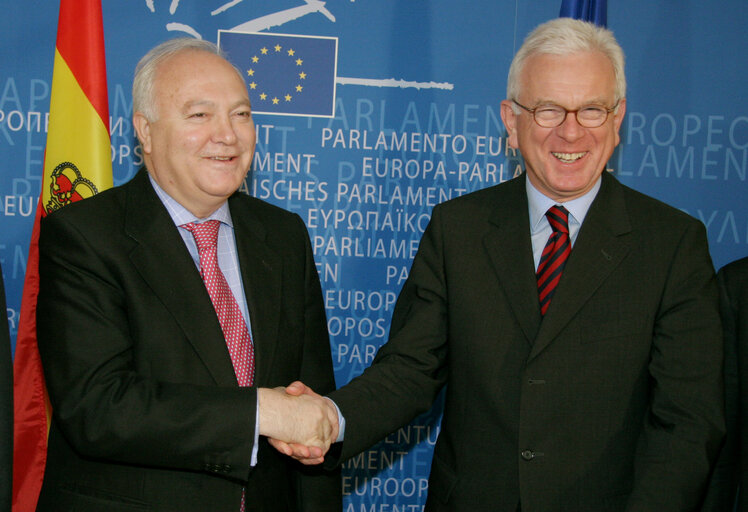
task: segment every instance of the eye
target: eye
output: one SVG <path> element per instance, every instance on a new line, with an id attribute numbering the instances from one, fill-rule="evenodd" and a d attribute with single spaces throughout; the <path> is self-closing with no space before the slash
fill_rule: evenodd
<path id="1" fill-rule="evenodd" d="M 562 110 L 559 106 L 553 105 L 541 105 L 537 107 L 536 106 L 536 111 L 543 112 L 558 112 Z"/>
<path id="2" fill-rule="evenodd" d="M 542 119 L 554 119 L 564 114 L 564 110 L 556 105 L 542 105 L 535 108 L 535 116 Z"/>
<path id="3" fill-rule="evenodd" d="M 607 110 L 602 107 L 593 105 L 591 106 L 587 106 L 579 110 L 579 114 L 578 115 L 587 119 L 598 119 L 604 116 L 607 116 Z"/>

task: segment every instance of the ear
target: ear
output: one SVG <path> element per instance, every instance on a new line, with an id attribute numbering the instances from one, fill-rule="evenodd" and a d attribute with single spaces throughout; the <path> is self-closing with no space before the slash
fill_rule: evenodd
<path id="1" fill-rule="evenodd" d="M 503 100 L 500 105 L 500 115 L 507 131 L 508 143 L 513 149 L 518 149 L 518 143 L 516 123 L 517 123 L 517 116 L 512 107 L 512 102 L 508 100 Z"/>
<path id="2" fill-rule="evenodd" d="M 614 124 L 616 135 L 616 145 L 618 145 L 620 141 L 620 129 L 626 110 L 626 99 L 622 98 L 619 102 L 617 110 L 614 116 Z"/>
<path id="3" fill-rule="evenodd" d="M 133 126 L 136 132 L 138 139 L 145 154 L 151 154 L 152 144 L 150 130 L 150 122 L 142 112 L 135 112 L 133 116 Z"/>

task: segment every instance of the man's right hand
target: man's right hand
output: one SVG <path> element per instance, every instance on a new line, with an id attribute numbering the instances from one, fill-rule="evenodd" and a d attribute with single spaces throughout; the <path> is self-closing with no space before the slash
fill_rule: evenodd
<path id="1" fill-rule="evenodd" d="M 330 444 L 337 439 L 339 426 L 337 411 L 334 405 L 327 399 L 319 395 L 306 385 L 299 381 L 295 381 L 285 388 L 284 392 L 291 397 L 303 398 L 307 397 L 315 400 L 315 403 L 323 403 L 327 420 L 331 427 L 330 441 L 324 449 L 316 445 L 297 441 L 289 441 L 284 439 L 270 436 L 269 443 L 280 452 L 293 458 L 306 465 L 313 465 L 322 463 L 325 455 Z"/>
<path id="2" fill-rule="evenodd" d="M 329 401 L 313 392 L 300 382 L 287 387 L 274 389 L 258 388 L 260 434 L 270 438 L 271 444 L 282 453 L 293 457 L 305 464 L 317 464 L 321 462 L 331 443 L 337 438 L 338 432 L 337 412 Z"/>

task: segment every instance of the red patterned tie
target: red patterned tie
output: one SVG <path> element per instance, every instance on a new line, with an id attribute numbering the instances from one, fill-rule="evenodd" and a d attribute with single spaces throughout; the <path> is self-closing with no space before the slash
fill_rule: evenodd
<path id="1" fill-rule="evenodd" d="M 217 251 L 217 240 L 220 221 L 213 220 L 200 223 L 190 223 L 180 226 L 192 232 L 198 248 L 202 277 L 218 317 L 232 362 L 239 386 L 252 386 L 254 377 L 254 356 L 251 338 L 239 307 L 218 264 Z"/>
<path id="2" fill-rule="evenodd" d="M 537 271 L 538 292 L 541 310 L 541 314 L 545 315 L 550 303 L 556 287 L 560 279 L 565 264 L 570 254 L 571 248 L 568 225 L 568 211 L 562 206 L 554 205 L 545 213 L 553 231 L 544 248 L 541 256 Z"/>

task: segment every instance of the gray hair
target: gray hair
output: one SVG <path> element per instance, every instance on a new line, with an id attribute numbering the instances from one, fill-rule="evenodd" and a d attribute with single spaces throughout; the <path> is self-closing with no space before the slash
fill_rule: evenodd
<path id="1" fill-rule="evenodd" d="M 624 53 L 611 31 L 588 22 L 569 18 L 557 18 L 539 25 L 528 35 L 514 57 L 510 67 L 507 84 L 507 99 L 516 100 L 520 92 L 520 78 L 527 59 L 536 54 L 567 55 L 588 51 L 598 51 L 604 54 L 610 61 L 614 69 L 616 101 L 620 101 L 626 95 L 626 83 L 624 67 Z"/>
<path id="2" fill-rule="evenodd" d="M 133 106 L 133 112 L 142 112 L 150 121 L 155 121 L 157 113 L 155 108 L 154 85 L 158 68 L 163 62 L 184 51 L 196 51 L 210 53 L 226 59 L 225 54 L 212 42 L 186 37 L 167 40 L 154 47 L 141 58 L 136 67 L 132 90 Z M 240 71 L 235 68 L 240 77 L 243 82 L 243 77 Z"/>

